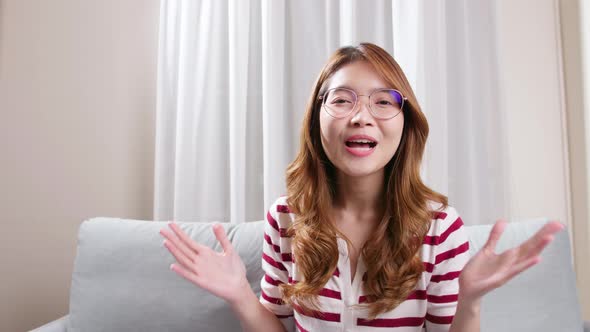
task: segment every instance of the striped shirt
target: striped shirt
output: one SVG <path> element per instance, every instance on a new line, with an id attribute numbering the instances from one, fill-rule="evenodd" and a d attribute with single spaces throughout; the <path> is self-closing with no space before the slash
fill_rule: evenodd
<path id="1" fill-rule="evenodd" d="M 291 239 L 284 234 L 294 220 L 294 215 L 290 212 L 286 202 L 286 197 L 281 197 L 271 207 L 266 216 L 262 262 L 262 267 L 265 273 L 261 281 L 261 291 L 260 302 L 279 318 L 288 331 L 390 331 L 407 332 L 432 331 L 437 332 L 448 331 L 456 310 L 458 294 L 458 276 L 469 258 L 469 245 L 467 235 L 461 219 L 453 207 L 448 207 L 443 211 L 434 212 L 430 228 L 423 241 L 420 253 L 425 269 L 417 283 L 416 287 L 406 300 L 393 310 L 379 315 L 373 320 L 368 320 L 368 309 L 355 306 L 366 302 L 363 286 L 366 269 L 362 256 L 359 256 L 354 279 L 351 283 L 351 270 L 346 240 L 337 237 L 339 256 L 336 270 L 331 278 L 320 292 L 318 298 L 321 310 L 305 315 L 297 305 L 291 306 L 281 301 L 280 283 L 294 283 L 302 278 L 292 257 Z"/>

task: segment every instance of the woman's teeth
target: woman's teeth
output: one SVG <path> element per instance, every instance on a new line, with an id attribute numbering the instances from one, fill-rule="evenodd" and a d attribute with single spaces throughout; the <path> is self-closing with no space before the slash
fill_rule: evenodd
<path id="1" fill-rule="evenodd" d="M 368 149 L 375 147 L 376 145 L 376 143 L 371 141 L 363 140 L 357 140 L 353 141 L 347 141 L 346 144 L 348 147 L 355 148 L 366 148 L 364 149 L 370 148 Z"/>

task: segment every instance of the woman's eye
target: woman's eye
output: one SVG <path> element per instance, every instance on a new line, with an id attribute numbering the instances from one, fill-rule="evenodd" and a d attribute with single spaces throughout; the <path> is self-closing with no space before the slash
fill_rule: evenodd
<path id="1" fill-rule="evenodd" d="M 380 105 L 391 105 L 393 104 L 389 101 L 385 100 L 380 100 L 382 101 L 378 101 L 377 104 Z"/>
<path id="2" fill-rule="evenodd" d="M 337 104 L 350 103 L 350 101 L 343 99 L 336 99 L 332 101 L 333 104 Z"/>

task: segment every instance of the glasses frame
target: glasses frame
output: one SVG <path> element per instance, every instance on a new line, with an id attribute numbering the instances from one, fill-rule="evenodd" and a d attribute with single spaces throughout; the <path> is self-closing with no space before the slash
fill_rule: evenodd
<path id="1" fill-rule="evenodd" d="M 404 104 L 407 99 L 399 90 L 395 89 L 390 89 L 386 88 L 380 89 L 374 91 L 369 95 L 363 95 L 357 94 L 354 90 L 346 88 L 338 87 L 327 90 L 323 95 L 322 95 L 317 98 L 322 101 L 322 107 L 326 107 L 326 112 L 331 116 L 335 118 L 344 118 L 348 116 L 355 110 L 359 100 L 359 97 L 364 96 L 369 97 L 369 111 L 375 118 L 385 120 L 391 119 L 402 113 Z M 402 97 L 401 102 L 400 109 L 398 113 L 390 117 L 383 117 L 376 115 L 372 108 L 372 98 L 373 94 L 383 91 L 390 91 L 392 90 L 396 92 Z M 351 109 L 347 114 L 341 116 L 337 116 L 333 115 L 329 106 L 325 105 L 327 96 L 329 92 L 334 90 L 345 90 L 351 92 L 355 97 L 355 103 Z"/>

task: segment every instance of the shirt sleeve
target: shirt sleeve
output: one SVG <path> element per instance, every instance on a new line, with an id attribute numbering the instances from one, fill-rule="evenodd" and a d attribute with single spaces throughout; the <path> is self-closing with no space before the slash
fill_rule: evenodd
<path id="1" fill-rule="evenodd" d="M 425 319 L 426 332 L 448 332 L 456 311 L 459 291 L 459 276 L 463 268 L 469 259 L 469 243 L 466 230 L 460 217 L 454 209 L 450 207 L 442 213 L 437 213 L 435 222 L 438 230 L 436 236 L 431 237 L 431 244 L 435 246 L 434 261 L 431 266 L 432 274 L 427 290 L 427 311 Z"/>
<path id="2" fill-rule="evenodd" d="M 261 294 L 259 300 L 265 307 L 276 315 L 285 327 L 287 331 L 294 331 L 294 325 L 293 308 L 282 300 L 282 295 L 278 285 L 289 282 L 289 273 L 287 267 L 290 263 L 290 259 L 286 261 L 282 258 L 291 256 L 290 249 L 288 253 L 281 249 L 281 229 L 279 222 L 277 208 L 277 202 L 271 206 L 267 214 L 264 230 L 264 236 L 262 256 L 262 267 L 264 275 L 261 281 Z"/>

